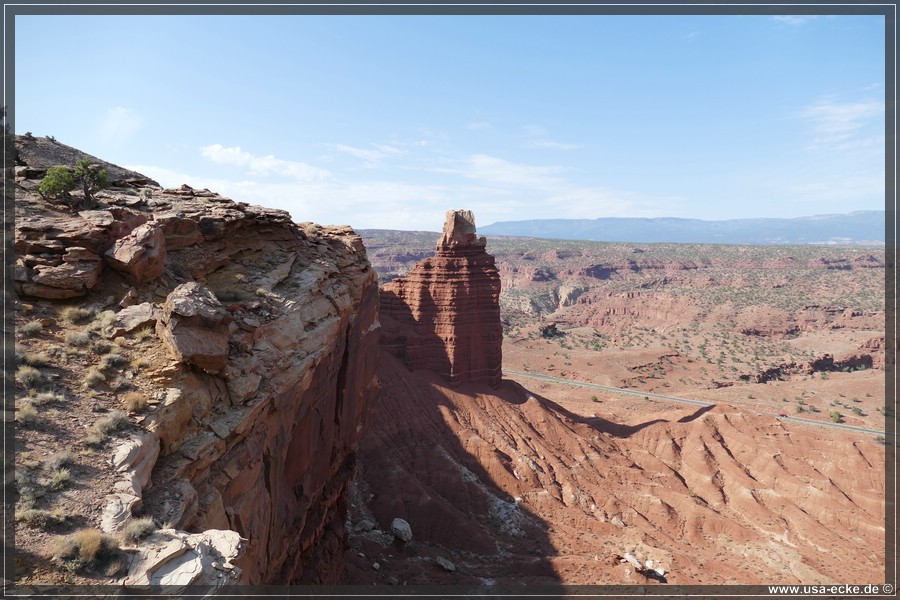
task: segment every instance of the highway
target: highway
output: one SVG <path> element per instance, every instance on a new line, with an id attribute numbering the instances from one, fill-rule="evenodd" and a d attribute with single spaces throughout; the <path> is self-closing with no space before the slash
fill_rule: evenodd
<path id="1" fill-rule="evenodd" d="M 559 383 L 620 394 L 659 399 L 702 407 L 713 406 L 715 403 L 664 395 L 632 389 L 620 388 L 556 377 L 540 374 L 509 370 L 504 370 L 505 374 L 550 382 Z M 830 422 L 826 422 L 790 416 L 778 417 L 778 413 L 774 413 L 748 409 L 757 414 L 779 418 L 782 420 L 851 431 L 861 433 L 885 436 L 884 431 Z"/>

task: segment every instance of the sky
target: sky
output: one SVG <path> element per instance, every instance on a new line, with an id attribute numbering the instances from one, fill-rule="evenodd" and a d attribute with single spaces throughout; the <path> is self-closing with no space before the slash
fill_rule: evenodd
<path id="1" fill-rule="evenodd" d="M 440 231 L 447 209 L 473 209 L 478 226 L 508 220 L 551 218 L 664 217 L 719 219 L 801 216 L 884 209 L 885 17 L 836 15 L 430 16 L 345 15 L 15 16 L 15 131 L 49 136 L 115 164 L 139 171 L 169 188 L 185 183 L 238 200 L 289 211 L 294 220 L 370 228 Z"/>

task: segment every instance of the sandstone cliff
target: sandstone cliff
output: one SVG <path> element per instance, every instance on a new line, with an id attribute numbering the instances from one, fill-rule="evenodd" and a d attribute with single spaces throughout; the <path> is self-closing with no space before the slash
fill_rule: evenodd
<path id="1" fill-rule="evenodd" d="M 470 211 L 448 211 L 442 235 L 437 245 L 435 256 L 418 262 L 408 275 L 382 286 L 380 308 L 385 328 L 381 345 L 400 359 L 412 370 L 424 369 L 438 372 L 454 385 L 467 382 L 486 383 L 492 386 L 499 385 L 502 374 L 502 331 L 499 306 L 500 278 L 493 257 L 485 251 L 485 238 L 476 236 L 474 217 Z"/>
<path id="2" fill-rule="evenodd" d="M 114 575 L 124 583 L 337 583 L 341 579 L 347 487 L 354 474 L 358 442 L 378 387 L 375 364 L 379 324 L 377 281 L 359 237 L 350 228 L 291 223 L 288 213 L 235 202 L 206 190 L 162 189 L 143 180 L 125 182 L 98 194 L 99 209 L 79 212 L 45 202 L 35 193 L 39 180 L 22 164 L 18 170 L 16 220 L 17 359 L 39 367 L 31 381 L 16 377 L 19 417 L 17 462 L 23 463 L 18 503 L 29 510 L 63 509 L 78 517 L 67 517 L 51 538 L 88 525 L 116 535 L 139 515 L 170 525 L 136 546 L 124 545 L 124 567 Z M 19 580 L 84 583 L 52 565 L 50 538 L 34 535 L 24 517 L 16 538 L 31 561 Z M 91 478 L 67 494 L 35 493 L 24 475 L 43 472 L 48 448 L 77 450 L 68 460 L 71 475 Z M 83 431 L 97 430 L 96 413 L 108 413 L 124 405 L 131 413 L 109 440 L 87 440 Z M 42 420 L 26 420 L 25 415 L 44 396 Z"/>

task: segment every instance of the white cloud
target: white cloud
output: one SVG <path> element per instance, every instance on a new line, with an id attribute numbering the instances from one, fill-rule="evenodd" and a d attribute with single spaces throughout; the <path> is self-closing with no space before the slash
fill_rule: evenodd
<path id="1" fill-rule="evenodd" d="M 525 133 L 525 137 L 530 139 L 523 144 L 524 148 L 539 149 L 568 150 L 579 149 L 582 145 L 554 141 L 547 138 L 548 132 L 546 128 L 535 125 L 527 125 L 523 127 Z"/>
<path id="2" fill-rule="evenodd" d="M 326 170 L 315 167 L 302 162 L 282 160 L 270 155 L 259 157 L 243 150 L 239 147 L 224 147 L 218 144 L 201 147 L 201 155 L 217 163 L 245 167 L 251 175 L 280 175 L 302 181 L 320 180 L 329 177 L 330 173 Z"/>
<path id="3" fill-rule="evenodd" d="M 540 140 L 533 140 L 525 144 L 526 149 L 527 148 L 563 150 L 575 150 L 583 147 L 583 144 L 574 144 L 558 142 L 546 139 L 542 139 Z"/>
<path id="4" fill-rule="evenodd" d="M 99 128 L 99 133 L 104 142 L 113 146 L 119 146 L 133 136 L 142 127 L 143 119 L 135 111 L 122 107 L 117 106 L 108 110 Z"/>
<path id="5" fill-rule="evenodd" d="M 883 102 L 875 100 L 871 100 L 848 103 L 841 103 L 831 99 L 823 99 L 806 107 L 799 111 L 798 116 L 810 122 L 814 136 L 812 147 L 831 146 L 846 144 L 856 145 L 856 137 L 860 130 L 876 119 L 883 119 L 885 108 Z"/>
<path id="6" fill-rule="evenodd" d="M 817 18 L 817 15 L 778 15 L 771 18 L 780 23 L 793 26 L 800 26 Z"/>
<path id="7" fill-rule="evenodd" d="M 534 137 L 542 137 L 547 135 L 548 131 L 543 127 L 536 125 L 524 125 L 523 129 L 526 135 Z"/>
<path id="8" fill-rule="evenodd" d="M 681 199 L 663 199 L 571 183 L 564 175 L 568 170 L 560 166 L 520 164 L 485 154 L 476 154 L 452 161 L 440 168 L 430 168 L 429 172 L 447 174 L 440 182 L 379 179 L 355 180 L 335 177 L 311 181 L 274 181 L 267 177 L 226 179 L 191 176 L 171 169 L 145 165 L 131 165 L 127 167 L 156 179 L 165 187 L 176 187 L 184 183 L 198 189 L 206 188 L 235 200 L 287 210 L 295 221 L 312 221 L 324 224 L 348 224 L 358 228 L 376 228 L 439 231 L 446 211 L 457 208 L 473 209 L 480 225 L 525 218 L 595 218 L 601 216 L 661 216 Z M 238 149 L 219 148 L 215 153 L 220 162 L 242 166 L 249 164 L 248 154 Z"/>
<path id="9" fill-rule="evenodd" d="M 406 153 L 406 151 L 392 146 L 380 144 L 372 143 L 373 149 L 360 148 L 341 144 L 335 144 L 331 146 L 339 151 L 364 160 L 366 165 L 370 167 L 374 166 L 387 157 L 401 155 Z M 428 142 L 422 142 L 417 145 L 424 145 Z"/>
<path id="10" fill-rule="evenodd" d="M 457 166 L 449 167 L 441 167 L 430 169 L 437 172 L 456 174 L 469 179 L 475 179 L 487 184 L 499 184 L 507 186 L 531 188 L 545 188 L 561 183 L 555 175 L 565 170 L 561 167 L 553 166 L 534 166 L 513 163 L 500 158 L 482 154 L 476 154 L 457 162 Z"/>

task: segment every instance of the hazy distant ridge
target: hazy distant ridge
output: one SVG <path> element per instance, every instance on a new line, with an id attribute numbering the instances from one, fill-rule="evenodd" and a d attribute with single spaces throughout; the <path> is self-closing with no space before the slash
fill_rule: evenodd
<path id="1" fill-rule="evenodd" d="M 697 219 L 671 218 L 544 219 L 500 222 L 478 228 L 480 234 L 519 236 L 579 240 L 632 242 L 775 244 L 872 243 L 885 243 L 885 211 L 855 211 L 847 214 L 820 215 L 787 219 L 779 218 L 739 219 L 714 221 Z"/>

